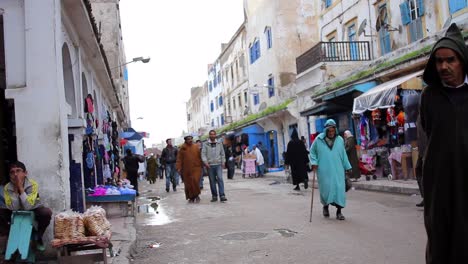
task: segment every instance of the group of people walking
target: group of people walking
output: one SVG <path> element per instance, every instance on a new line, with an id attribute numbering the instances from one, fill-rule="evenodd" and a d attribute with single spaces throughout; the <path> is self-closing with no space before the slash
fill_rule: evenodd
<path id="1" fill-rule="evenodd" d="M 215 202 L 219 199 L 222 203 L 227 201 L 225 193 L 222 172 L 226 165 L 226 159 L 225 148 L 222 143 L 218 142 L 216 138 L 216 131 L 212 129 L 209 133 L 209 138 L 207 142 L 203 144 L 199 141 L 194 145 L 193 137 L 189 135 L 184 137 L 184 143 L 176 151 L 172 151 L 173 148 L 169 138 L 166 142 L 168 145 L 164 148 L 162 156 L 166 169 L 166 191 L 169 191 L 170 183 L 172 183 L 174 192 L 177 185 L 174 173 L 180 175 L 185 187 L 184 187 L 186 199 L 191 203 L 196 203 L 200 202 L 200 194 L 203 187 L 203 175 L 205 170 L 209 176 L 210 188 L 212 197 L 211 202 Z"/>

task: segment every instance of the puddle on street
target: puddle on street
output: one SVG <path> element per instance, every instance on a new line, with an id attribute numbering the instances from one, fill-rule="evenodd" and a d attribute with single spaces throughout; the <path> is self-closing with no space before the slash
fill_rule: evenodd
<path id="1" fill-rule="evenodd" d="M 287 237 L 292 237 L 299 232 L 293 231 L 289 229 L 281 228 L 283 229 L 273 229 L 276 231 L 280 233 L 282 235 L 280 236 Z"/>
<path id="2" fill-rule="evenodd" d="M 143 223 L 145 225 L 164 225 L 173 222 L 166 213 L 163 207 L 159 206 L 160 205 L 156 202 L 151 202 L 151 203 L 139 205 L 138 208 L 138 213 L 140 214 L 144 214 L 148 215 L 148 216 L 144 218 Z M 150 201 L 152 200 L 154 199 L 150 199 Z"/>

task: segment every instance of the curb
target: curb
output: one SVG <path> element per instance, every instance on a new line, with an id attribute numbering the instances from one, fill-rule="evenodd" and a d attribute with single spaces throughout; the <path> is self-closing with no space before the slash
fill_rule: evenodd
<path id="1" fill-rule="evenodd" d="M 352 182 L 352 187 L 356 190 L 360 190 L 378 192 L 397 194 L 408 195 L 420 195 L 418 187 L 407 187 L 395 186 L 383 185 L 371 184 L 367 184 L 363 182 Z M 264 179 L 268 178 L 272 178 L 281 179 L 281 183 L 282 182 L 286 183 L 286 175 L 275 175 L 270 173 L 266 173 Z M 237 171 L 236 170 L 235 175 L 242 177 L 242 173 Z"/>
<path id="2" fill-rule="evenodd" d="M 417 188 L 408 187 L 392 186 L 381 185 L 367 184 L 353 182 L 352 185 L 356 190 L 362 190 L 379 192 L 392 193 L 397 194 L 410 195 L 419 194 L 419 189 Z"/>

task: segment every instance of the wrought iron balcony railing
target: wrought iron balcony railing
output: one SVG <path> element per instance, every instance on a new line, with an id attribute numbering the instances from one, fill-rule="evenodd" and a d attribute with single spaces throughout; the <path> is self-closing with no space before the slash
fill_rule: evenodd
<path id="1" fill-rule="evenodd" d="M 343 41 L 339 42 L 320 42 L 316 45 L 298 57 L 296 59 L 297 74 L 303 72 L 317 64 L 321 62 L 331 62 L 354 61 L 367 61 L 371 59 L 370 54 L 370 43 L 366 41 Z"/>

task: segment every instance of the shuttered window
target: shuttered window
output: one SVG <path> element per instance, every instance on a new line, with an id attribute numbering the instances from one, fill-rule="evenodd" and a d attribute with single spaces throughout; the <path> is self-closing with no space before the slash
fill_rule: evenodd
<path id="1" fill-rule="evenodd" d="M 448 0 L 449 2 L 450 15 L 451 14 L 453 14 L 458 11 L 467 7 L 467 0 Z"/>

